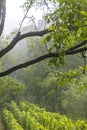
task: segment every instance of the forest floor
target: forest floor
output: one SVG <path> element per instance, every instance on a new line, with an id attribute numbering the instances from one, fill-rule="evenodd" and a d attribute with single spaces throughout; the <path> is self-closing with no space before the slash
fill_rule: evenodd
<path id="1" fill-rule="evenodd" d="M 0 115 L 0 130 L 5 130 L 5 129 L 2 122 L 1 117 Z"/>

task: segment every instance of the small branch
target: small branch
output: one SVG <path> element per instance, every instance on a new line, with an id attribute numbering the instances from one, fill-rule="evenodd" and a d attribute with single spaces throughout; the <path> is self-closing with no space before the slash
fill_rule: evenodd
<path id="1" fill-rule="evenodd" d="M 22 26 L 24 21 L 27 16 L 28 13 L 31 6 L 31 4 L 28 5 L 30 6 L 28 6 L 25 14 L 21 22 L 18 32 L 19 32 Z M 30 3 L 32 2 L 31 0 Z"/>
<path id="2" fill-rule="evenodd" d="M 19 32 L 25 19 L 28 13 L 29 9 L 29 7 L 25 15 L 24 14 L 24 18 L 23 18 L 19 28 L 18 31 Z"/>
<path id="3" fill-rule="evenodd" d="M 68 52 L 69 55 L 76 54 L 80 53 L 84 51 L 87 51 L 87 48 L 86 47 L 84 48 L 85 47 L 74 50 L 71 50 L 71 52 L 68 48 L 66 55 Z"/>
<path id="4" fill-rule="evenodd" d="M 69 49 L 71 51 L 83 46 L 87 44 L 87 40 L 85 40 L 80 43 L 74 46 Z"/>

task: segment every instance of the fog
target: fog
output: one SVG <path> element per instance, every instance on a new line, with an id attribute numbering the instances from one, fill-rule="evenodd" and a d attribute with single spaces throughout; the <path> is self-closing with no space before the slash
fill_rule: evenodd
<path id="1" fill-rule="evenodd" d="M 4 33 L 8 34 L 9 33 L 19 26 L 20 23 L 23 17 L 24 13 L 22 8 L 19 7 L 23 4 L 24 0 L 7 0 L 6 5 L 6 17 L 4 29 Z"/>
<path id="2" fill-rule="evenodd" d="M 25 13 L 23 9 L 24 8 L 19 7 L 22 5 L 23 5 L 23 4 L 25 0 L 7 0 L 6 7 L 6 17 L 4 29 L 4 33 L 7 34 L 13 31 L 18 28 L 19 28 L 21 22 L 24 16 L 24 12 Z M 28 15 L 29 17 L 33 17 L 34 16 L 35 23 L 37 23 L 39 22 L 37 21 L 42 19 L 42 14 L 41 10 L 35 10 L 35 8 L 31 8 L 33 9 L 30 9 Z M 27 25 L 31 24 L 29 20 L 30 19 L 25 19 L 23 23 L 23 27 L 25 26 L 29 26 Z"/>

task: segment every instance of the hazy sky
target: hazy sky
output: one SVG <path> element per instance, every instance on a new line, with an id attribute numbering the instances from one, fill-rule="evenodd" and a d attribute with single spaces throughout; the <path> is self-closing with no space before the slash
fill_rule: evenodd
<path id="1" fill-rule="evenodd" d="M 25 0 L 7 0 L 6 7 L 6 20 L 4 30 L 5 33 L 9 33 L 10 32 L 16 28 L 18 28 L 18 27 L 22 20 L 24 15 L 23 9 L 19 7 L 24 3 Z M 35 15 L 37 16 L 35 17 L 41 17 L 41 13 L 40 15 L 41 11 L 38 12 L 40 13 L 35 12 L 34 9 L 31 11 L 30 12 L 30 16 Z"/>
<path id="2" fill-rule="evenodd" d="M 19 24 L 23 17 L 23 11 L 20 7 L 20 5 L 22 5 L 24 0 L 7 0 L 6 7 L 6 18 L 4 30 L 5 33 L 9 32 L 16 28 Z"/>
<path id="3" fill-rule="evenodd" d="M 7 5 L 6 11 L 7 9 L 7 15 L 6 13 L 7 17 L 7 18 L 11 19 L 11 18 L 15 19 L 13 18 L 19 18 L 20 17 L 19 14 L 21 15 L 22 11 L 23 10 L 19 7 L 23 4 L 24 0 L 7 0 L 6 7 Z M 17 15 L 18 15 L 18 16 L 17 17 Z"/>

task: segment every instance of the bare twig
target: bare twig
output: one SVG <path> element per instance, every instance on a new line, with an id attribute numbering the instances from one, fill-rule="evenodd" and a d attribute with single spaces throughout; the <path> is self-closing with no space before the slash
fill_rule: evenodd
<path id="1" fill-rule="evenodd" d="M 29 11 L 29 8 L 28 8 L 25 14 L 23 19 L 22 20 L 22 21 L 18 30 L 19 33 L 20 31 L 20 30 L 25 19 Z"/>
<path id="2" fill-rule="evenodd" d="M 30 6 L 28 6 L 25 14 L 20 24 L 20 26 L 18 30 L 19 33 L 20 31 L 20 30 L 26 17 L 27 17 L 27 15 L 31 6 L 31 4 L 28 5 Z M 32 0 L 29 2 L 32 3 Z"/>

